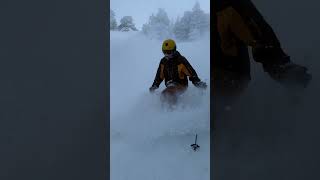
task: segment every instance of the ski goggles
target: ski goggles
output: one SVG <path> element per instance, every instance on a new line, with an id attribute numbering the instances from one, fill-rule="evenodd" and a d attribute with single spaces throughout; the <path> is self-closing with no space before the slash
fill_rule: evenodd
<path id="1" fill-rule="evenodd" d="M 167 55 L 173 54 L 174 51 L 172 50 L 163 50 L 164 55 L 165 54 L 169 54 Z"/>

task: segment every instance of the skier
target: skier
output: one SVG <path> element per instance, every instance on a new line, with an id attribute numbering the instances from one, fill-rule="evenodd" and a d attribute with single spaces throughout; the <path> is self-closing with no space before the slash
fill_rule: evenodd
<path id="1" fill-rule="evenodd" d="M 177 100 L 177 96 L 183 93 L 187 89 L 188 85 L 188 78 L 196 87 L 205 89 L 207 87 L 206 83 L 201 81 L 198 76 L 196 72 L 185 57 L 180 54 L 176 49 L 176 45 L 175 41 L 171 39 L 168 39 L 163 42 L 162 47 L 162 51 L 164 55 L 160 62 L 154 81 L 152 85 L 149 89 L 150 92 L 153 92 L 160 87 L 159 86 L 164 79 L 166 88 L 161 92 L 161 100 L 166 101 L 170 104 L 176 104 Z"/>
<path id="2" fill-rule="evenodd" d="M 295 86 L 302 87 L 306 87 L 311 78 L 311 75 L 307 73 L 307 68 L 292 62 L 290 58 L 283 50 L 277 37 L 269 24 L 264 19 L 250 0 L 216 0 L 216 8 L 217 30 L 218 44 L 217 59 L 213 60 L 214 88 L 214 95 L 219 96 L 239 96 L 247 86 L 251 78 L 250 73 L 250 60 L 248 52 L 248 47 L 252 47 L 252 54 L 254 61 L 261 63 L 265 72 L 268 73 L 271 78 L 287 87 Z"/>

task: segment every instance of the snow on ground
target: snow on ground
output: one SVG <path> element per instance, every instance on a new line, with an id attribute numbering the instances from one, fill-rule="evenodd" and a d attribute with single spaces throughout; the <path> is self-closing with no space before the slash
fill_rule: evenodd
<path id="1" fill-rule="evenodd" d="M 209 137 L 210 133 L 209 110 L 210 96 L 209 89 L 202 91 L 194 87 L 191 83 L 180 104 L 175 111 L 170 111 L 166 108 L 162 108 L 160 103 L 159 94 L 164 88 L 163 82 L 155 94 L 150 94 L 148 90 L 152 83 L 162 55 L 161 48 L 162 41 L 149 39 L 138 32 L 110 32 L 110 48 L 111 58 L 110 77 L 111 137 L 111 180 L 139 180 L 143 179 L 154 180 L 199 179 L 204 180 L 210 178 L 210 141 Z M 210 68 L 210 46 L 209 35 L 194 42 L 177 42 L 177 47 L 180 53 L 187 58 L 197 72 L 200 78 L 210 86 L 209 82 Z M 196 132 L 198 135 L 198 143 L 200 146 L 200 151 L 194 153 L 190 147 L 194 140 Z"/>

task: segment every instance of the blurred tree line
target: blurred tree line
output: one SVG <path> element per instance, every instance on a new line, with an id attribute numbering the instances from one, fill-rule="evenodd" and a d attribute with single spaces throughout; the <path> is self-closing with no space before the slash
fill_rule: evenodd
<path id="1" fill-rule="evenodd" d="M 159 8 L 157 13 L 150 16 L 147 23 L 143 24 L 142 29 L 143 34 L 151 38 L 154 38 L 162 40 L 166 38 L 172 38 L 183 41 L 193 40 L 196 39 L 202 35 L 208 33 L 210 28 L 210 14 L 204 12 L 200 7 L 200 5 L 197 1 L 191 11 L 185 11 L 182 17 L 177 17 L 176 20 L 170 20 L 165 10 L 161 8 Z M 135 25 L 131 16 L 125 16 L 120 20 L 120 24 L 118 25 L 115 17 L 115 13 L 112 9 L 110 12 L 110 30 L 115 31 L 137 31 Z"/>

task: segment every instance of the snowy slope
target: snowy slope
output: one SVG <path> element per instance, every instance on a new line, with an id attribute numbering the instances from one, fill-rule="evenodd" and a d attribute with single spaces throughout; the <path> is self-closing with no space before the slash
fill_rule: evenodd
<path id="1" fill-rule="evenodd" d="M 147 180 L 159 179 L 163 180 L 190 179 L 209 179 L 210 160 L 209 137 L 210 132 L 209 113 L 209 90 L 203 91 L 198 90 L 190 83 L 188 91 L 184 94 L 183 105 L 178 107 L 176 111 L 169 111 L 161 107 L 159 100 L 159 92 L 164 89 L 163 83 L 155 94 L 149 94 L 148 89 L 152 83 L 160 60 L 162 56 L 161 49 L 161 41 L 148 39 L 138 32 L 111 32 L 110 37 L 111 69 L 110 67 L 111 129 L 111 180 L 122 180 L 127 179 L 134 180 L 149 179 Z M 209 84 L 210 64 L 209 59 L 210 55 L 209 36 L 194 42 L 177 42 L 178 49 L 182 55 L 186 57 L 196 70 L 200 78 Z M 201 147 L 199 152 L 193 152 L 190 148 L 190 144 L 194 143 L 194 136 L 196 132 L 198 135 L 198 143 Z"/>

